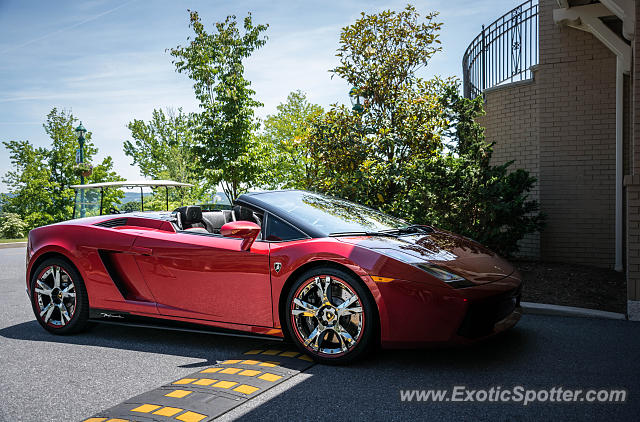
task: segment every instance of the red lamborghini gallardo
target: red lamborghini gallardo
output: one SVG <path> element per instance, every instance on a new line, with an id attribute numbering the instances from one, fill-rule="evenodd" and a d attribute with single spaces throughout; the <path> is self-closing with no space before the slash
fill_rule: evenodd
<path id="1" fill-rule="evenodd" d="M 223 332 L 230 334 L 287 338 L 319 362 L 340 363 L 353 360 L 379 342 L 383 347 L 406 347 L 446 342 L 466 342 L 488 337 L 515 325 L 519 318 L 521 279 L 515 268 L 483 246 L 463 237 L 429 226 L 415 225 L 352 202 L 310 192 L 292 190 L 249 193 L 239 196 L 232 210 L 203 212 L 199 206 L 184 206 L 174 211 L 116 214 L 83 218 L 38 228 L 30 231 L 27 252 L 27 290 L 38 322 L 51 333 L 67 334 L 84 329 L 89 321 L 103 321 L 178 329 Z"/>

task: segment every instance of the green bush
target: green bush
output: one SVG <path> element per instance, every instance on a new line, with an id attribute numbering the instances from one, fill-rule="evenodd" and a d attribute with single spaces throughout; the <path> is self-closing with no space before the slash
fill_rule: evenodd
<path id="1" fill-rule="evenodd" d="M 27 231 L 27 224 L 22 220 L 18 214 L 12 213 L 5 213 L 0 215 L 0 236 L 4 238 L 12 239 L 16 239 L 26 237 Z"/>

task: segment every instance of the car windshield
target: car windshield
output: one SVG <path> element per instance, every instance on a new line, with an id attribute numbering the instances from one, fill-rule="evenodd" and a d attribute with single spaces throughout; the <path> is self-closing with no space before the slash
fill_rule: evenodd
<path id="1" fill-rule="evenodd" d="M 275 192 L 267 192 L 259 194 L 261 200 L 268 202 L 289 214 L 295 219 L 302 220 L 326 235 L 336 235 L 354 233 L 362 233 L 391 231 L 409 227 L 409 223 L 368 207 L 345 200 L 319 194 L 301 191 L 277 191 Z"/>

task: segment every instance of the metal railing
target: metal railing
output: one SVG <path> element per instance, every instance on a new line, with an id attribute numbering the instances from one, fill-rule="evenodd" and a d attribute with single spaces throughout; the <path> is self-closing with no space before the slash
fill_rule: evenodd
<path id="1" fill-rule="evenodd" d="M 487 27 L 483 25 L 482 31 L 470 44 L 465 52 L 462 62 L 464 97 L 473 98 L 483 94 L 483 90 L 507 83 L 533 78 L 531 67 L 538 64 L 538 1 L 528 0 L 502 16 Z"/>

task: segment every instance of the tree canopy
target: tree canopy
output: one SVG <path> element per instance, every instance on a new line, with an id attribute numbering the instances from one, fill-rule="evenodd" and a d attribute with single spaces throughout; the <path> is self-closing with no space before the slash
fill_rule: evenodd
<path id="1" fill-rule="evenodd" d="M 80 183 L 80 177 L 75 166 L 75 154 L 78 144 L 75 127 L 80 122 L 70 111 L 53 108 L 47 116 L 43 127 L 51 142 L 49 147 L 35 147 L 28 141 L 2 141 L 8 152 L 13 168 L 4 175 L 3 182 L 7 185 L 10 195 L 2 195 L 3 211 L 19 214 L 30 228 L 71 218 L 74 204 L 74 190 L 69 186 Z M 100 164 L 93 166 L 92 174 L 86 178 L 85 183 L 122 180 L 113 170 L 113 162 L 111 157 L 105 157 Z M 85 137 L 84 154 L 85 162 L 91 164 L 97 151 L 92 139 L 92 135 L 89 131 Z M 117 190 L 105 194 L 105 207 L 109 207 L 114 203 L 118 202 L 121 195 Z"/>
<path id="2" fill-rule="evenodd" d="M 262 33 L 267 30 L 268 25 L 254 25 L 250 12 L 239 25 L 235 15 L 228 16 L 224 21 L 215 23 L 213 32 L 207 32 L 197 12 L 190 11 L 190 26 L 195 36 L 187 38 L 188 44 L 184 46 L 178 46 L 170 50 L 176 70 L 180 73 L 185 73 L 193 82 L 193 88 L 201 110 L 196 116 L 196 123 L 193 128 L 196 144 L 194 148 L 201 160 L 205 175 L 211 188 L 219 184 L 231 202 L 238 194 L 246 190 L 254 183 L 259 166 L 251 159 L 251 152 L 255 144 L 252 134 L 258 127 L 254 114 L 254 109 L 263 105 L 254 98 L 255 93 L 244 75 L 244 60 L 267 42 Z"/>

